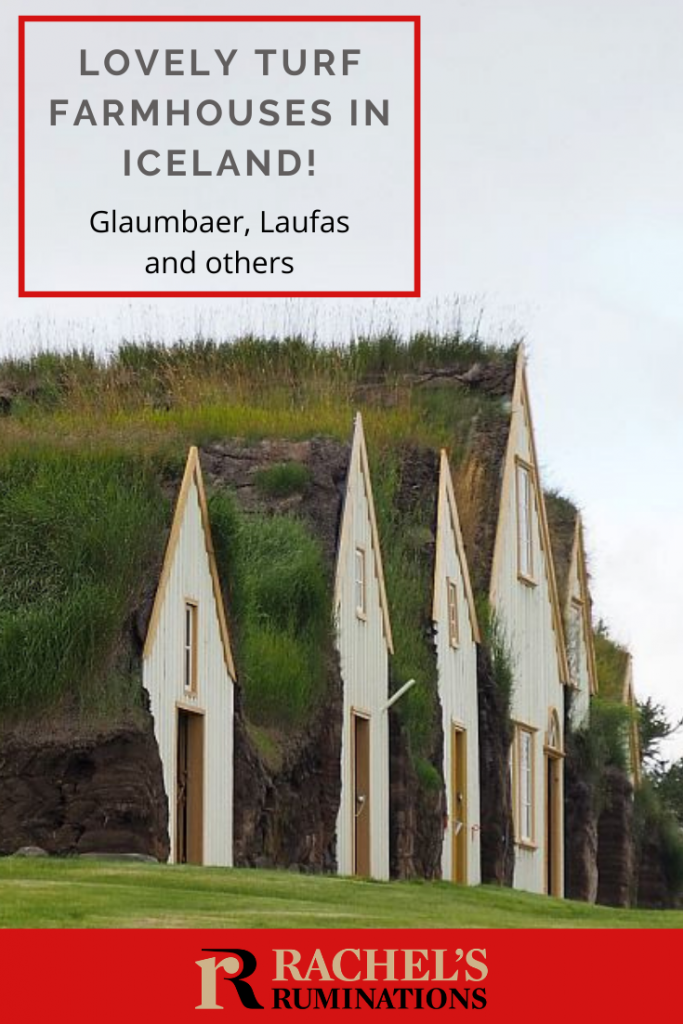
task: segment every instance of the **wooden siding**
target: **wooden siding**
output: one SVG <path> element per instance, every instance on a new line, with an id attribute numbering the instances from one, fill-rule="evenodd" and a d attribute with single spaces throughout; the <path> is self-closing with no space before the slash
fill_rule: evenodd
<path id="1" fill-rule="evenodd" d="M 211 545 L 203 509 L 203 496 L 195 452 L 195 465 L 178 506 L 169 551 L 170 561 L 162 577 L 163 590 L 157 595 L 154 637 L 145 653 L 143 665 L 143 683 L 149 694 L 169 805 L 170 861 L 176 860 L 177 721 L 179 708 L 204 714 L 203 835 L 203 864 L 229 866 L 232 862 L 233 832 L 232 821 L 233 784 L 233 683 L 226 664 L 226 650 L 221 628 L 222 609 L 218 608 L 210 558 Z M 197 604 L 197 694 L 190 694 L 184 687 L 184 624 L 185 606 L 188 600 Z"/>
<path id="2" fill-rule="evenodd" d="M 449 466 L 446 456 L 442 453 L 439 480 L 433 614 L 439 678 L 439 691 L 442 708 L 444 740 L 444 777 L 446 784 L 448 821 L 442 850 L 442 872 L 444 880 L 453 880 L 453 831 L 457 815 L 452 788 L 452 745 L 454 724 L 466 731 L 467 783 L 466 803 L 467 811 L 467 884 L 476 885 L 481 881 L 480 846 L 480 799 L 476 641 L 478 630 L 470 589 L 464 550 L 460 536 Z M 455 582 L 457 597 L 458 647 L 450 643 L 447 591 L 448 580 Z"/>
<path id="3" fill-rule="evenodd" d="M 580 528 L 578 523 L 572 554 L 564 612 L 565 632 L 567 641 L 570 670 L 571 697 L 570 712 L 572 728 L 578 728 L 587 724 L 589 717 L 593 675 L 591 668 L 591 660 L 593 656 L 590 631 L 590 609 L 589 596 L 582 582 L 581 561 L 583 554 L 580 538 Z M 573 644 L 577 645 L 576 659 L 577 673 L 571 674 L 572 660 L 571 648 Z M 573 635 L 578 627 L 578 636 Z"/>
<path id="4" fill-rule="evenodd" d="M 370 875 L 378 880 L 389 877 L 389 749 L 387 701 L 388 697 L 388 657 L 391 641 L 383 584 L 381 563 L 361 419 L 357 417 L 348 474 L 336 572 L 335 603 L 338 645 L 344 690 L 342 744 L 342 789 L 337 824 L 338 866 L 339 873 L 348 875 L 354 873 L 354 822 L 355 808 L 352 720 L 354 711 L 368 718 L 370 733 Z M 359 546 L 365 551 L 366 579 L 366 614 L 362 619 L 356 612 L 355 581 L 356 550 Z"/>
<path id="5" fill-rule="evenodd" d="M 534 844 L 516 845 L 513 887 L 539 893 L 545 892 L 545 740 L 552 711 L 556 709 L 562 729 L 564 700 L 563 683 L 566 666 L 560 611 L 557 601 L 535 451 L 523 366 L 521 360 L 511 416 L 511 427 L 505 464 L 500 513 L 490 593 L 491 604 L 502 626 L 512 657 L 515 678 L 511 709 L 513 720 L 535 731 L 533 776 L 534 782 Z M 516 471 L 520 459 L 534 470 L 533 547 L 534 584 L 519 578 L 518 555 Z M 563 830 L 560 822 L 556 842 L 563 846 Z M 560 772 L 560 802 L 564 775 Z"/>

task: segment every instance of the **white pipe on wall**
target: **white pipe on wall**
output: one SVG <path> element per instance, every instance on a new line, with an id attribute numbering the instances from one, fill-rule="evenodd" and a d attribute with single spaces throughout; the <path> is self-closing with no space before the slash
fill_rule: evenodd
<path id="1" fill-rule="evenodd" d="M 384 707 L 382 711 L 387 711 L 410 689 L 415 685 L 416 681 L 415 679 L 409 679 L 399 690 L 394 693 Z"/>

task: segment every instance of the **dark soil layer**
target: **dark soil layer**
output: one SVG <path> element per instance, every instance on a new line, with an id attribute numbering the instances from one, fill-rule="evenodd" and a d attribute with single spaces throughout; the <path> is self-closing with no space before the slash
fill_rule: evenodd
<path id="1" fill-rule="evenodd" d="M 567 733 L 567 755 L 565 759 L 564 792 L 565 822 L 564 828 L 565 842 L 565 894 L 568 898 L 595 903 L 598 891 L 598 818 L 595 803 L 594 786 L 586 775 L 585 768 L 573 750 Z"/>
<path id="2" fill-rule="evenodd" d="M 671 908 L 675 906 L 675 900 L 670 890 L 664 869 L 664 860 L 660 834 L 658 829 L 654 829 L 643 837 L 640 844 L 637 886 L 637 906 L 645 908 Z"/>
<path id="3" fill-rule="evenodd" d="M 432 879 L 441 878 L 441 857 L 446 807 L 444 785 L 431 788 L 421 783 L 413 764 L 408 736 L 393 708 L 390 712 L 390 870 L 392 878 L 405 879 L 418 877 Z"/>
<path id="4" fill-rule="evenodd" d="M 607 767 L 603 779 L 605 794 L 605 804 L 599 819 L 598 830 L 598 873 L 599 877 L 597 903 L 625 907 L 631 905 L 634 887 L 635 861 L 633 815 L 633 787 L 624 772 L 615 767 Z"/>
<path id="5" fill-rule="evenodd" d="M 212 486 L 231 488 L 240 506 L 245 511 L 296 515 L 305 521 L 319 540 L 330 567 L 334 565 L 348 463 L 351 446 L 326 438 L 314 438 L 306 441 L 266 440 L 252 444 L 230 440 L 209 445 L 202 449 L 201 460 L 207 483 Z M 309 471 L 311 477 L 299 491 L 280 498 L 264 493 L 258 486 L 259 473 L 266 468 L 292 462 L 305 466 Z"/>
<path id="6" fill-rule="evenodd" d="M 161 764 L 150 715 L 146 715 L 140 722 L 98 731 L 62 729 L 49 736 L 46 732 L 29 734 L 19 728 L 0 737 L 0 854 L 11 854 L 23 846 L 39 846 L 51 854 L 116 853 L 138 853 L 165 860 L 169 854 L 167 801 L 164 790 Z"/>
<path id="7" fill-rule="evenodd" d="M 236 866 L 269 867 L 298 867 L 303 871 L 335 871 L 337 866 L 335 836 L 341 788 L 340 763 L 341 747 L 342 693 L 340 677 L 339 684 L 327 705 L 317 713 L 308 730 L 286 749 L 282 766 L 276 770 L 269 769 L 249 738 L 242 713 L 235 709 L 234 861 Z"/>

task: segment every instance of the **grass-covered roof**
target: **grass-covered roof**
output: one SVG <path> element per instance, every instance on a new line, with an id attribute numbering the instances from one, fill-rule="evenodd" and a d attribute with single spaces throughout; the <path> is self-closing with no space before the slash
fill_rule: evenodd
<path id="1" fill-rule="evenodd" d="M 564 607 L 567 596 L 572 557 L 579 513 L 573 502 L 556 491 L 546 491 L 544 496 L 551 542 L 553 561 L 560 604 Z"/>
<path id="2" fill-rule="evenodd" d="M 260 515 L 298 521 L 313 543 L 305 569 L 294 560 L 314 588 L 312 566 L 319 556 L 329 572 L 344 473 L 339 465 L 325 485 L 311 488 L 315 459 L 326 442 L 333 462 L 349 443 L 355 410 L 363 412 L 385 558 L 389 603 L 406 643 L 397 645 L 396 660 L 406 678 L 419 672 L 425 632 L 423 616 L 409 629 L 415 610 L 408 588 L 419 578 L 418 603 L 428 609 L 430 581 L 421 558 L 436 494 L 421 495 L 411 511 L 406 504 L 406 484 L 414 470 L 409 453 L 447 448 L 451 457 L 464 538 L 475 590 L 487 592 L 515 372 L 516 348 L 490 348 L 476 339 L 419 335 L 405 342 L 393 336 L 323 347 L 296 338 L 282 341 L 248 338 L 229 344 L 201 341 L 169 346 L 125 344 L 106 361 L 87 353 L 44 353 L 0 362 L 0 706 L 24 706 L 29 698 L 107 688 L 109 678 L 130 669 L 130 623 L 158 571 L 175 492 L 190 444 L 199 445 L 213 503 L 214 526 L 245 590 L 231 597 L 238 610 L 241 599 L 263 625 L 271 615 L 282 651 L 298 630 L 278 617 L 276 596 L 265 594 L 246 563 L 269 557 L 247 534 Z M 240 450 L 253 458 L 248 488 L 239 484 Z M 253 667 L 265 664 L 269 652 L 252 637 Z M 304 655 L 314 675 L 313 639 Z M 307 544 L 286 525 L 300 553 Z M 217 506 L 227 494 L 237 513 Z"/>
<path id="3" fill-rule="evenodd" d="M 594 639 L 599 691 L 601 698 L 620 703 L 624 701 L 624 688 L 629 659 L 630 655 L 628 649 L 613 639 L 603 622 L 599 622 L 594 633 Z"/>

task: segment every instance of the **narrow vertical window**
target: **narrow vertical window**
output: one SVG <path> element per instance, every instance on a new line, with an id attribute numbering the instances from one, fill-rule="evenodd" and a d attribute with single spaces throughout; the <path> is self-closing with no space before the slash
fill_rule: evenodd
<path id="1" fill-rule="evenodd" d="M 186 601 L 185 606 L 184 649 L 184 686 L 186 691 L 196 694 L 197 688 L 197 615 L 198 611 L 197 606 L 194 602 Z"/>
<path id="2" fill-rule="evenodd" d="M 356 604 L 356 612 L 359 617 L 366 618 L 366 557 L 364 548 L 357 547 L 355 554 L 355 582 Z"/>
<path id="3" fill-rule="evenodd" d="M 533 580 L 534 569 L 533 562 L 533 485 L 531 468 L 524 463 L 517 463 L 517 509 L 518 571 L 520 576 L 529 581 Z"/>
<path id="4" fill-rule="evenodd" d="M 459 643 L 457 589 L 455 581 L 449 578 L 447 580 L 447 599 L 448 619 L 449 641 L 451 647 L 457 647 Z"/>
<path id="5" fill-rule="evenodd" d="M 529 730 L 521 728 L 518 731 L 518 750 L 519 766 L 517 775 L 518 789 L 518 839 L 523 842 L 533 842 L 533 735 Z"/>

